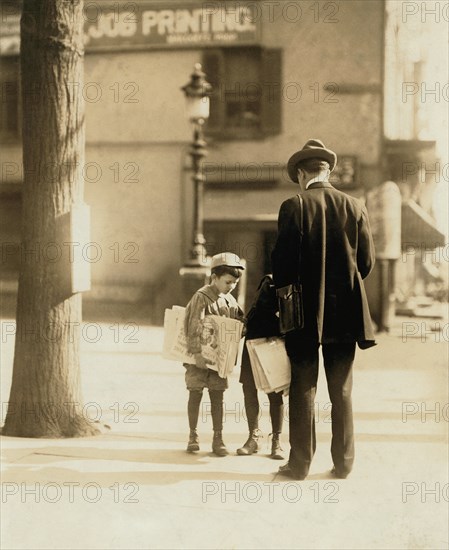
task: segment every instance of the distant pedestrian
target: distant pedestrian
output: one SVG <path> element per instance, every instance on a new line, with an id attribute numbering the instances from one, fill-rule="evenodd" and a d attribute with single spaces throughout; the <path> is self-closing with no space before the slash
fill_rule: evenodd
<path id="1" fill-rule="evenodd" d="M 244 268 L 238 256 L 232 253 L 225 252 L 212 256 L 211 271 L 211 283 L 201 288 L 195 293 L 186 307 L 185 330 L 188 351 L 195 356 L 195 364 L 184 364 L 186 371 L 185 375 L 186 385 L 189 391 L 188 410 L 188 416 L 190 432 L 187 448 L 187 452 L 194 452 L 199 450 L 199 440 L 197 427 L 201 401 L 204 387 L 208 389 L 211 403 L 211 411 L 214 434 L 212 444 L 212 451 L 218 456 L 226 456 L 228 452 L 222 438 L 223 420 L 223 395 L 228 386 L 227 378 L 221 378 L 216 371 L 209 369 L 207 359 L 201 354 L 201 344 L 211 339 L 211 325 L 202 321 L 209 315 L 215 315 L 237 319 L 243 321 L 244 314 L 231 292 L 235 287 Z"/>
<path id="2" fill-rule="evenodd" d="M 318 371 L 318 351 L 321 344 L 329 394 L 332 405 L 332 442 L 333 474 L 339 478 L 345 478 L 352 469 L 354 458 L 354 440 L 351 392 L 352 388 L 352 372 L 356 343 L 363 349 L 375 345 L 368 304 L 362 279 L 370 273 L 374 263 L 374 248 L 366 209 L 361 201 L 336 189 L 329 183 L 328 178 L 337 161 L 336 154 L 318 140 L 310 139 L 303 148 L 292 155 L 288 162 L 288 172 L 291 179 L 300 186 L 299 196 L 292 197 L 281 205 L 278 222 L 278 238 L 272 254 L 272 267 L 276 289 L 301 281 L 303 297 L 303 328 L 286 333 L 286 347 L 292 368 L 289 398 L 290 455 L 288 463 L 280 468 L 279 473 L 301 480 L 307 476 L 316 446 L 314 408 Z"/>
<path id="3" fill-rule="evenodd" d="M 247 340 L 280 336 L 279 327 L 279 319 L 277 315 L 277 299 L 274 285 L 271 275 L 265 275 L 261 281 L 253 304 L 247 316 L 246 335 Z M 262 435 L 258 423 L 260 412 L 258 394 L 250 362 L 248 350 L 245 345 L 243 353 L 240 380 L 243 389 L 245 409 L 248 425 L 249 435 L 247 440 L 241 448 L 237 449 L 237 455 L 251 455 L 259 451 L 259 440 Z M 280 443 L 280 437 L 282 432 L 283 416 L 283 391 L 268 393 L 272 441 L 270 458 L 280 460 L 284 459 Z"/>

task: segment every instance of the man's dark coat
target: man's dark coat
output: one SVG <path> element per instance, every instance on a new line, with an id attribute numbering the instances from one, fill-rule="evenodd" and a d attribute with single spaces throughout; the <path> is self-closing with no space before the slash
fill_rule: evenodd
<path id="1" fill-rule="evenodd" d="M 278 238 L 272 254 L 272 267 L 275 286 L 280 288 L 298 280 L 298 247 L 301 246 L 300 280 L 303 288 L 304 310 L 304 329 L 287 334 L 287 348 L 289 354 L 294 353 L 295 343 L 305 340 L 320 343 L 357 342 L 362 349 L 375 344 L 368 304 L 362 279 L 370 273 L 374 264 L 374 247 L 366 209 L 359 200 L 336 189 L 328 182 L 315 182 L 301 194 L 303 201 L 303 231 L 300 227 L 299 209 L 300 205 L 297 196 L 288 199 L 281 205 L 278 222 Z"/>

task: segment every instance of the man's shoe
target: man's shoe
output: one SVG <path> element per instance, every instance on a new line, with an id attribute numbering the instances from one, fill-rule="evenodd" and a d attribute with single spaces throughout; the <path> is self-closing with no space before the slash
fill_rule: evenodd
<path id="1" fill-rule="evenodd" d="M 331 471 L 331 474 L 335 477 L 339 479 L 346 479 L 349 474 L 350 473 L 344 473 L 337 470 L 335 466 L 334 466 Z"/>
<path id="2" fill-rule="evenodd" d="M 259 448 L 258 439 L 263 436 L 259 429 L 255 429 L 251 431 L 247 440 L 241 448 L 237 449 L 237 454 L 242 456 L 246 456 L 251 455 L 258 452 Z"/>
<path id="3" fill-rule="evenodd" d="M 280 467 L 277 474 L 297 480 L 303 481 L 306 477 L 305 475 L 303 476 L 296 475 L 292 470 L 288 462 L 286 464 Z"/>
<path id="4" fill-rule="evenodd" d="M 189 439 L 186 451 L 189 452 L 196 452 L 200 450 L 199 443 L 199 439 L 198 434 L 196 429 L 192 430 L 190 430 Z"/>
<path id="5" fill-rule="evenodd" d="M 280 445 L 280 433 L 276 432 L 270 435 L 274 436 L 273 437 L 272 440 L 272 444 L 270 458 L 277 460 L 284 460 L 284 456 L 280 453 L 283 451 Z"/>
<path id="6" fill-rule="evenodd" d="M 221 456 L 225 456 L 229 454 L 227 449 L 223 441 L 222 436 L 222 431 L 214 431 L 214 433 L 212 445 L 212 450 L 214 454 L 221 457 Z"/>
<path id="7" fill-rule="evenodd" d="M 287 461 L 287 463 L 279 468 L 278 473 L 279 474 L 288 477 L 292 477 L 292 472 L 289 464 Z"/>

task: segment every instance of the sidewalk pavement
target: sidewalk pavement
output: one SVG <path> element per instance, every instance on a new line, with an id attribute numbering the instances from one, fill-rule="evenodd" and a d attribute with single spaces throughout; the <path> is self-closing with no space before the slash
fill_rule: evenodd
<path id="1" fill-rule="evenodd" d="M 208 396 L 205 391 L 199 427 L 201 450 L 198 454 L 185 453 L 188 431 L 183 366 L 161 359 L 162 328 L 116 324 L 86 323 L 82 348 L 82 377 L 86 416 L 111 427 L 98 437 L 57 440 L 1 437 L 3 466 L 2 483 L 1 549 L 10 549 L 179 549 L 209 548 L 362 549 L 448 549 L 449 534 L 448 419 L 448 326 L 441 323 L 439 332 L 431 331 L 432 320 L 398 319 L 390 335 L 379 335 L 377 347 L 357 353 L 354 377 L 354 402 L 356 441 L 356 459 L 354 471 L 346 480 L 333 479 L 330 474 L 330 410 L 324 374 L 321 367 L 316 407 L 317 427 L 317 450 L 308 479 L 295 483 L 275 474 L 281 462 L 268 459 L 268 398 L 260 393 L 264 437 L 260 453 L 246 458 L 234 455 L 247 437 L 242 394 L 237 371 L 232 375 L 226 397 L 224 440 L 232 454 L 221 459 L 211 454 L 212 430 Z M 13 358 L 13 338 L 2 338 L 2 403 L 8 402 Z M 288 421 L 284 422 L 283 447 L 288 455 Z M 7 411 L 2 405 L 2 424 Z"/>

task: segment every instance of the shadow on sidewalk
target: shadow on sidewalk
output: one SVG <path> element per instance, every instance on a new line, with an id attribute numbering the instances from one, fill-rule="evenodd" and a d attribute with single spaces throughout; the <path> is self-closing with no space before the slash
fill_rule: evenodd
<path id="1" fill-rule="evenodd" d="M 8 464 L 3 473 L 2 482 L 39 483 L 43 484 L 51 482 L 88 484 L 96 483 L 103 487 L 107 487 L 115 483 L 126 483 L 133 482 L 138 484 L 161 485 L 175 484 L 188 481 L 240 481 L 255 482 L 294 481 L 277 475 L 280 462 L 268 460 L 266 455 L 255 455 L 251 457 L 237 457 L 233 453 L 223 458 L 214 456 L 212 452 L 202 451 L 195 453 L 187 453 L 183 450 L 165 449 L 106 449 L 91 447 L 44 447 L 40 448 L 3 449 L 3 461 Z M 329 471 L 308 476 L 308 480 L 333 479 Z M 128 463 L 149 465 L 147 471 L 137 469 Z M 78 467 L 73 467 L 75 461 Z M 244 471 L 249 467 L 251 471 Z"/>

